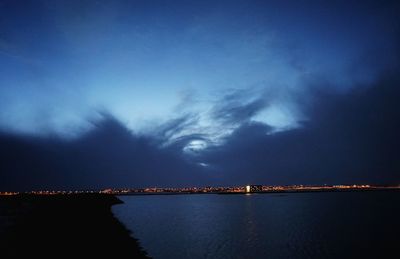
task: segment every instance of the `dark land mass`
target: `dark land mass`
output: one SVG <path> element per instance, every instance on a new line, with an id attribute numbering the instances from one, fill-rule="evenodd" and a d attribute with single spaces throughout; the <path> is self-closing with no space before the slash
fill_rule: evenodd
<path id="1" fill-rule="evenodd" d="M 81 195 L 60 195 L 44 196 L 22 195 L 0 197 L 0 258 L 7 258 L 97 258 L 116 258 L 120 257 L 129 258 L 149 258 L 139 245 L 137 240 L 131 237 L 129 231 L 112 215 L 111 206 L 122 202 L 117 198 L 111 195 L 91 194 Z"/>

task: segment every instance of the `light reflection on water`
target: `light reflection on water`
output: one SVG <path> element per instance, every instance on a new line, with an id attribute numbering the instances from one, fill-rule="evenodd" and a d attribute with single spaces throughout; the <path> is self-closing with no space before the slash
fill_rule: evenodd
<path id="1" fill-rule="evenodd" d="M 277 194 L 227 195 L 187 195 L 127 196 L 119 197 L 126 203 L 113 207 L 113 212 L 133 233 L 134 237 L 138 238 L 146 251 L 155 258 L 331 258 L 358 257 L 362 255 L 382 254 L 397 246 L 395 243 L 399 241 L 396 235 L 400 229 L 398 221 L 400 217 L 400 192 L 347 192 L 345 193 L 307 193 Z"/>

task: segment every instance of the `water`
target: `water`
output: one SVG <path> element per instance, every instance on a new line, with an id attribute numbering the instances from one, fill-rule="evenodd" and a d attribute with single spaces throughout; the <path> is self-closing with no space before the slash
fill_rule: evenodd
<path id="1" fill-rule="evenodd" d="M 133 232 L 133 236 L 139 239 L 144 249 L 154 258 L 349 258 L 389 256 L 392 251 L 398 253 L 400 226 L 400 192 L 375 192 L 306 193 L 276 194 L 228 195 L 192 195 L 124 196 L 119 198 L 125 203 L 113 207 L 114 214 Z"/>

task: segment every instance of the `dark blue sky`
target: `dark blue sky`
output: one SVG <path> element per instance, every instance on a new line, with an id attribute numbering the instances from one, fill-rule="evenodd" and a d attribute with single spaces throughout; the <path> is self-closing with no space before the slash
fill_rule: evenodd
<path id="1" fill-rule="evenodd" d="M 51 188 L 167 185 L 242 184 L 252 182 L 267 184 L 367 182 L 396 183 L 400 181 L 400 167 L 395 155 L 397 144 L 395 139 L 399 121 L 399 110 L 393 96 L 398 97 L 400 10 L 398 3 L 386 1 L 10 1 L 1 0 L 0 8 L 0 140 L 2 188 Z"/>

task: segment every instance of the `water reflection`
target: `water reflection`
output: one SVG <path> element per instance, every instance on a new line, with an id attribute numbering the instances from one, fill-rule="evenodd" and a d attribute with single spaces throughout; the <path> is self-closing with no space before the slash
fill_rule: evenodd
<path id="1" fill-rule="evenodd" d="M 144 248 L 155 258 L 346 258 L 375 255 L 379 256 L 397 247 L 400 212 L 400 200 L 399 193 L 382 192 L 381 193 L 302 193 L 282 195 L 278 194 L 220 195 L 135 196 L 122 197 L 126 204 L 112 207 L 114 212 L 132 231 L 135 237 L 139 238 Z"/>

